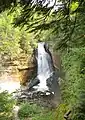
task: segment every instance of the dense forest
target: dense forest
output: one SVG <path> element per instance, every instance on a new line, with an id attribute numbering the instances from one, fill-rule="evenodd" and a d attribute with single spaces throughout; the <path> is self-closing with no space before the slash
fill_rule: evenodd
<path id="1" fill-rule="evenodd" d="M 48 109 L 45 110 L 34 104 L 33 106 L 26 102 L 20 103 L 18 103 L 21 107 L 20 106 L 19 116 L 20 120 L 33 120 L 67 120 L 85 120 L 85 80 L 84 82 L 85 76 L 85 41 L 84 43 L 85 35 L 84 31 L 85 29 L 85 1 L 83 0 L 53 0 L 56 2 L 52 3 L 51 4 L 51 0 L 46 1 L 48 0 L 3 0 L 4 1 L 0 1 L 0 62 L 0 69 L 3 69 L 3 62 L 6 60 L 2 58 L 4 57 L 2 56 L 7 56 L 7 58 L 11 60 L 16 58 L 17 60 L 21 56 L 26 55 L 30 56 L 32 53 L 33 49 L 37 47 L 37 44 L 39 40 L 47 42 L 52 50 L 60 55 L 61 59 L 61 65 L 62 69 L 60 77 L 60 85 L 62 101 L 58 107 L 54 110 L 54 109 L 49 111 Z M 12 111 L 13 105 L 17 104 L 17 102 L 17 101 L 13 99 L 11 95 L 6 92 L 2 92 L 1 94 L 0 92 L 0 120 L 11 120 L 13 119 L 13 115 L 11 111 Z M 66 118 L 65 114 L 69 112 L 71 112 Z"/>

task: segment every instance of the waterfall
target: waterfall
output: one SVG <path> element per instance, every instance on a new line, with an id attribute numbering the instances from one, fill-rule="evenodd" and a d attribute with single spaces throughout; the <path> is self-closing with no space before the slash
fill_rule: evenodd
<path id="1" fill-rule="evenodd" d="M 50 50 L 49 52 L 48 44 L 44 42 L 40 42 L 38 43 L 37 54 L 34 55 L 36 55 L 37 63 L 37 78 L 36 76 L 35 80 L 31 81 L 30 85 L 29 83 L 29 88 L 33 88 L 37 91 L 45 92 L 45 93 L 49 92 L 50 93 L 55 94 L 55 97 L 56 95 L 58 99 L 60 96 L 60 91 L 58 81 L 57 81 L 59 76 L 58 75 L 54 68 L 52 57 Z"/>
<path id="2" fill-rule="evenodd" d="M 50 55 L 45 51 L 45 42 L 42 42 L 38 43 L 38 66 L 37 77 L 40 81 L 40 83 L 38 85 L 38 91 L 44 91 L 49 90 L 47 85 L 46 81 L 50 76 L 53 72 L 52 60 Z"/>

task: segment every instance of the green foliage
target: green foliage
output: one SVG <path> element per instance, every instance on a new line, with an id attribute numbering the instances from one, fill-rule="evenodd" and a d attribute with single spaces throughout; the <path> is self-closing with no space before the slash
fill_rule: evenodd
<path id="1" fill-rule="evenodd" d="M 37 106 L 35 105 L 37 104 L 30 105 L 30 104 L 26 102 L 27 103 L 22 103 L 21 107 L 19 111 L 19 114 L 20 118 L 29 117 L 31 117 L 35 114 L 37 114 L 41 112 L 41 109 Z"/>
<path id="2" fill-rule="evenodd" d="M 76 39 L 78 43 L 78 41 L 76 38 L 75 42 L 74 42 L 72 38 L 72 34 L 74 33 L 75 27 L 80 33 L 79 27 L 81 26 L 79 21 L 77 20 L 83 20 L 83 22 L 81 22 L 82 26 L 84 26 L 84 22 L 85 20 L 82 19 L 83 17 L 84 18 L 85 5 L 85 1 L 80 0 L 79 2 L 78 0 L 66 1 L 60 0 L 64 5 L 63 9 L 59 9 L 58 11 L 53 11 L 53 7 L 49 8 L 45 7 L 37 1 L 38 3 L 33 5 L 31 2 L 32 2 L 32 0 L 28 1 L 24 1 L 20 0 L 21 1 L 13 0 L 14 1 L 8 0 L 10 2 L 6 2 L 5 0 L 4 1 L 0 3 L 3 12 L 4 9 L 3 8 L 4 5 L 4 8 L 10 8 L 9 5 L 10 7 L 13 3 L 13 7 L 17 5 L 19 5 L 23 8 L 21 9 L 20 10 L 20 14 L 17 16 L 15 16 L 15 26 L 19 26 L 23 27 L 24 26 L 29 30 L 32 32 L 34 31 L 38 32 L 39 35 L 42 30 L 47 30 L 51 29 L 52 30 L 51 34 L 55 34 L 53 35 L 56 36 L 56 40 L 54 41 L 57 45 L 58 44 L 57 48 L 64 48 L 71 47 L 70 44 L 71 43 L 73 43 L 73 45 L 76 41 Z M 14 9 L 15 11 L 17 10 L 15 9 Z M 82 16 L 82 18 L 81 18 L 81 14 Z M 56 42 L 57 41 L 59 42 Z"/>
<path id="3" fill-rule="evenodd" d="M 70 6 L 71 11 L 74 11 L 78 8 L 79 4 L 77 1 L 75 3 L 74 0 Z"/>
<path id="4" fill-rule="evenodd" d="M 37 115 L 32 119 L 35 120 L 39 120 L 37 119 L 42 120 L 55 120 L 55 118 L 54 114 L 50 111 L 48 112 L 47 110 L 46 113 L 41 114 L 43 115 Z"/>
<path id="5" fill-rule="evenodd" d="M 54 111 L 51 111 L 46 108 L 41 107 L 35 104 L 29 104 L 27 101 L 26 103 L 22 103 L 19 111 L 19 116 L 20 120 L 24 120 L 26 118 L 30 119 L 28 118 L 30 118 L 34 120 L 39 120 L 37 119 L 42 120 L 56 120 L 54 118 L 56 117 L 52 115 L 54 115 Z"/>
<path id="6" fill-rule="evenodd" d="M 6 92 L 2 92 L 1 94 L 0 92 L 0 120 L 12 120 L 13 118 L 13 114 L 12 112 L 13 108 L 14 103 L 15 105 L 15 100 L 12 99 L 12 95 L 11 95 Z"/>
<path id="7" fill-rule="evenodd" d="M 58 11 L 59 12 L 53 12 L 51 7 L 49 10 L 48 8 L 37 5 L 31 5 L 31 0 L 27 3 L 23 2 L 23 4 L 21 4 L 22 9 L 20 9 L 18 15 L 13 14 L 15 15 L 12 16 L 12 14 L 7 17 L 7 13 L 2 13 L 0 21 L 0 50 L 2 53 L 6 53 L 12 55 L 10 56 L 15 56 L 22 51 L 26 53 L 29 53 L 31 48 L 35 46 L 36 42 L 40 39 L 46 41 L 50 41 L 51 46 L 55 49 L 63 49 L 62 56 L 62 65 L 66 74 L 64 80 L 62 80 L 61 87 L 61 91 L 63 100 L 66 105 L 71 109 L 72 109 L 73 113 L 72 119 L 75 120 L 84 120 L 85 118 L 85 99 L 84 101 L 85 95 L 85 82 L 84 84 L 85 78 L 85 27 L 85 1 L 81 0 L 80 1 L 76 0 L 69 1 L 65 1 L 65 5 L 63 9 Z M 26 117 L 30 117 L 30 113 L 31 114 L 34 120 L 40 119 L 42 120 L 47 119 L 51 120 L 51 116 L 49 119 L 50 113 L 44 115 L 42 112 L 35 112 L 34 106 L 30 106 L 27 102 L 25 106 L 25 104 L 22 105 L 20 112 L 19 110 L 19 116 L 20 114 L 22 120 Z M 64 109 L 63 105 L 61 105 L 58 109 L 57 111 L 59 111 L 56 119 L 63 120 L 63 115 L 67 108 Z M 12 1 L 8 0 L 10 2 L 1 2 L 0 5 L 3 6 L 4 3 L 4 7 L 2 7 L 2 12 L 5 8 L 10 8 Z M 10 23 L 13 22 L 14 17 L 15 19 L 15 26 L 22 26 L 20 27 L 26 26 L 21 30 L 18 28 L 13 28 Z M 33 33 L 28 35 L 28 34 L 24 29 L 31 31 L 29 32 L 35 32 Z M 17 13 L 17 9 L 15 9 L 15 13 Z M 16 52 L 19 51 L 18 53 Z M 35 43 L 34 42 L 35 39 Z"/>
<path id="8" fill-rule="evenodd" d="M 84 107 L 85 103 L 84 99 L 85 97 L 85 73 L 84 75 L 85 69 L 85 64 L 84 66 L 85 60 L 85 47 L 81 47 L 79 48 L 73 48 L 68 51 L 69 52 L 64 52 L 62 56 L 62 59 L 65 72 L 66 72 L 64 80 L 63 79 L 61 87 L 62 89 L 62 96 L 64 101 L 70 108 L 71 110 L 72 108 L 73 114 L 72 119 L 75 120 L 84 120 L 85 118 L 85 105 Z"/>
<path id="9" fill-rule="evenodd" d="M 10 0 L 6 1 L 8 0 L 2 0 L 4 1 L 0 1 L 0 14 L 3 10 L 4 11 L 7 9 L 12 9 L 10 8 L 16 6 L 17 0 Z"/>
<path id="10" fill-rule="evenodd" d="M 15 28 L 14 29 L 12 22 L 13 24 L 13 21 L 14 17 L 18 16 L 20 13 L 20 9 L 22 9 L 18 6 L 17 8 L 16 6 L 16 12 L 15 10 L 12 14 L 7 11 L 3 12 L 0 16 L 0 53 L 1 55 L 5 55 L 5 54 L 9 56 L 11 58 L 18 57 L 21 52 L 27 54 L 33 53 L 32 52 L 33 47 L 35 47 L 36 42 L 36 38 L 34 42 L 34 35 L 33 33 L 31 34 L 32 33 L 28 34 L 23 27 L 22 31 L 19 27 Z"/>
<path id="11" fill-rule="evenodd" d="M 6 54 L 7 54 L 12 57 L 13 56 L 15 56 L 20 53 L 20 50 L 18 42 L 19 42 L 19 36 L 20 38 L 19 34 L 19 30 L 18 29 L 14 29 L 11 24 L 11 23 L 13 20 L 13 15 L 11 16 L 7 16 L 7 12 L 6 12 L 0 15 L 0 50 L 1 54 L 2 52 Z"/>
<path id="12" fill-rule="evenodd" d="M 57 107 L 56 112 L 56 120 L 65 120 L 64 117 L 64 116 L 68 110 L 69 109 L 67 104 L 61 104 Z"/>

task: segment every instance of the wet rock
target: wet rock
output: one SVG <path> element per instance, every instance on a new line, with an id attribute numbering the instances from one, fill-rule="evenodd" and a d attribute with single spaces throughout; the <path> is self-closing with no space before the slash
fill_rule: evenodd
<path id="1" fill-rule="evenodd" d="M 28 101 L 30 103 L 34 103 L 39 105 L 43 107 L 55 108 L 56 107 L 54 101 L 54 93 L 50 93 L 49 91 L 45 92 L 38 91 L 32 90 L 30 91 L 27 89 L 19 91 L 18 92 L 17 90 L 15 98 L 19 101 Z"/>

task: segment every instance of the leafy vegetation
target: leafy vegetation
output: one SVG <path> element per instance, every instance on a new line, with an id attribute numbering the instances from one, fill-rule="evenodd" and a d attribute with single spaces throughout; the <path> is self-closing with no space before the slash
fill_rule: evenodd
<path id="1" fill-rule="evenodd" d="M 81 48 L 74 48 L 69 51 L 69 53 L 65 53 L 62 55 L 64 70 L 66 74 L 65 73 L 65 77 L 63 81 L 62 82 L 61 89 L 62 87 L 62 96 L 64 101 L 68 106 L 68 107 L 74 111 L 73 114 L 73 120 L 84 120 L 84 113 L 85 115 L 84 108 L 84 97 L 85 93 L 84 86 L 85 88 L 84 83 L 84 76 L 85 78 L 84 69 L 85 67 L 83 63 L 85 58 L 84 54 L 85 50 L 85 48 L 83 47 Z"/>
<path id="2" fill-rule="evenodd" d="M 69 108 L 68 108 L 67 104 L 60 104 L 56 110 L 55 118 L 57 118 L 54 120 L 62 120 L 60 119 L 65 120 L 64 117 L 65 113 L 67 112 Z"/>
<path id="3" fill-rule="evenodd" d="M 18 56 L 21 52 L 25 52 L 27 54 L 31 53 L 33 47 L 35 47 L 37 42 L 39 39 L 43 41 L 48 41 L 50 45 L 54 50 L 55 51 L 59 50 L 62 60 L 62 66 L 65 73 L 64 77 L 61 81 L 61 91 L 63 102 L 57 109 L 56 112 L 56 119 L 59 120 L 63 120 L 64 115 L 67 110 L 71 108 L 72 114 L 71 119 L 74 120 L 85 120 L 85 83 L 84 85 L 85 79 L 85 27 L 85 1 L 83 0 L 71 0 L 73 1 L 60 0 L 64 5 L 62 9 L 60 9 L 57 11 L 53 11 L 53 7 L 47 8 L 49 7 L 44 6 L 38 2 L 37 4 L 32 5 L 31 0 L 27 1 L 22 1 L 12 0 L 14 1 L 8 0 L 10 2 L 8 2 L 4 0 L 0 3 L 1 9 L 0 7 L 0 12 L 2 12 L 0 16 L 0 52 L 3 56 L 3 54 L 7 54 L 12 57 L 14 57 Z M 41 120 L 53 120 L 49 111 L 46 115 L 44 115 L 43 109 L 40 108 L 36 108 L 40 111 L 35 111 L 36 105 L 30 105 L 27 103 L 23 103 L 19 112 L 19 116 L 21 120 L 23 120 L 25 116 L 26 117 L 33 117 L 34 120 L 40 119 Z M 12 24 L 14 20 L 15 22 L 15 26 L 19 26 L 15 29 Z M 28 34 L 25 30 L 29 30 Z M 10 13 L 9 11 L 9 7 L 11 11 Z M 18 27 L 22 27 L 22 30 Z M 7 10 L 4 12 L 2 11 Z"/>
<path id="4" fill-rule="evenodd" d="M 19 57 L 19 56 L 21 53 L 30 54 L 32 53 L 33 48 L 36 44 L 36 40 L 37 42 L 36 38 L 34 42 L 34 34 L 31 34 L 30 32 L 30 34 L 26 32 L 24 28 L 22 30 L 19 28 L 14 28 L 12 22 L 13 24 L 13 21 L 14 17 L 19 15 L 20 11 L 20 7 L 18 8 L 17 6 L 15 13 L 14 11 L 11 15 L 10 12 L 8 10 L 4 12 L 0 15 L 0 55 L 5 56 L 6 54 L 9 58 L 13 59 L 11 58 Z"/>
<path id="5" fill-rule="evenodd" d="M 54 120 L 54 117 L 56 116 L 53 116 L 54 112 L 49 110 L 47 109 L 49 108 L 44 108 L 39 106 L 35 104 L 30 104 L 27 102 L 23 103 L 22 102 L 19 112 L 19 116 L 20 120 L 24 120 L 25 118 L 29 118 L 30 120 L 30 118 L 34 120 L 39 120 L 37 119 L 42 120 Z"/>
<path id="6" fill-rule="evenodd" d="M 12 120 L 13 118 L 13 113 L 12 110 L 13 112 L 13 107 L 16 102 L 15 103 L 15 99 L 14 101 L 11 94 L 10 96 L 6 91 L 1 93 L 0 94 L 0 120 Z"/>

